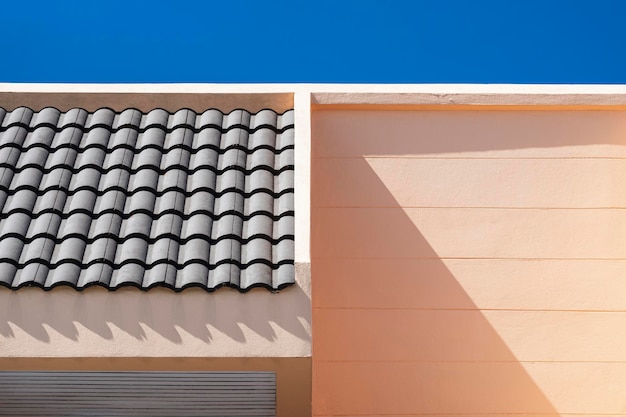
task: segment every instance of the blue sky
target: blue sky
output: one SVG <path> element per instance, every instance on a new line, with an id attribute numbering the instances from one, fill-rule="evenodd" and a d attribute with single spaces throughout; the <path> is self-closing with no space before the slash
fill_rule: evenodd
<path id="1" fill-rule="evenodd" d="M 281 0 L 251 1 L 244 0 L 166 1 L 49 0 L 24 2 L 8 1 L 0 5 L 0 40 L 4 57 L 0 63 L 0 82 L 329 82 L 366 83 L 626 83 L 626 1 L 616 0 L 455 0 L 358 1 L 344 0 L 285 1 Z"/>

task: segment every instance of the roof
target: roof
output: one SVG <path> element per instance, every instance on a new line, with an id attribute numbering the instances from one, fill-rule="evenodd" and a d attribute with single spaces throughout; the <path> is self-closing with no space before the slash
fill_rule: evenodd
<path id="1" fill-rule="evenodd" d="M 24 106 L 11 111 L 0 110 L 0 285 L 15 289 L 26 286 L 36 286 L 47 289 L 66 284 L 79 290 L 96 284 L 113 290 L 126 285 L 145 289 L 162 286 L 177 290 L 195 286 L 211 291 L 225 285 L 244 291 L 257 286 L 278 290 L 295 282 L 294 259 L 294 139 L 293 109 L 280 114 L 268 109 L 252 113 L 240 108 L 226 113 L 212 108 L 198 114 L 188 108 L 172 112 L 158 108 L 144 113 L 132 108 L 117 112 L 107 107 L 90 112 L 76 107 L 64 113 L 51 106 L 36 112 Z"/>

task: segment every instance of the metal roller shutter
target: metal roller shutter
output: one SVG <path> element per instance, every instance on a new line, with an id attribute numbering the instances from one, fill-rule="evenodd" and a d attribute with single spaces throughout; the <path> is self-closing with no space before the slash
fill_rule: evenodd
<path id="1" fill-rule="evenodd" d="M 276 383 L 274 372 L 0 372 L 0 416 L 165 416 L 235 416 L 248 417 L 275 416 Z"/>

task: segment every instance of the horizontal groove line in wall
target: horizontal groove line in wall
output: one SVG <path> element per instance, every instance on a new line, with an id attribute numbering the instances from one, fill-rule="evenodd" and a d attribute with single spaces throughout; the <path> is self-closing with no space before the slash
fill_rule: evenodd
<path id="1" fill-rule="evenodd" d="M 358 160 L 377 159 L 384 159 L 399 160 L 403 159 L 410 160 L 414 159 L 423 160 L 567 160 L 571 159 L 576 160 L 626 160 L 626 156 L 622 157 L 610 156 L 564 156 L 560 157 L 554 156 L 548 156 L 544 157 L 538 156 L 502 157 L 496 156 L 490 157 L 486 156 L 474 157 L 467 156 L 463 157 L 445 156 L 435 157 L 437 156 L 407 155 L 364 155 L 362 156 L 314 156 L 312 159 L 314 164 L 314 160 L 350 160 L 354 159 Z"/>
<path id="2" fill-rule="evenodd" d="M 425 417 L 431 416 L 434 417 L 449 417 L 453 416 L 462 417 L 504 416 L 516 417 L 520 416 L 565 417 L 613 417 L 615 416 L 624 417 L 624 413 L 612 414 L 608 414 L 604 413 L 600 414 L 596 413 L 562 413 L 554 414 L 554 412 L 534 413 L 509 413 L 505 412 L 491 413 L 487 412 L 475 413 L 424 413 L 420 412 L 418 416 Z M 360 414 L 350 413 L 348 414 L 335 414 L 331 415 L 321 414 L 314 414 L 313 417 L 397 417 L 404 416 L 411 417 L 415 417 L 416 413 L 403 414 L 405 413 L 381 414 Z"/>
<path id="3" fill-rule="evenodd" d="M 549 210 L 626 210 L 626 206 L 610 206 L 588 207 L 555 207 L 551 206 L 541 207 L 525 207 L 503 206 L 399 206 L 395 205 L 391 206 L 376 206 L 372 205 L 364 206 L 321 206 L 313 205 L 312 209 L 383 209 L 461 209 L 470 209 L 479 210 L 483 209 L 488 210 L 540 210 L 544 211 Z"/>
<path id="4" fill-rule="evenodd" d="M 488 261 L 492 260 L 515 261 L 626 261 L 626 258 L 582 258 L 550 257 L 537 258 L 529 257 L 376 257 L 372 256 L 364 257 L 325 257 L 311 256 L 312 260 L 328 261 L 349 260 L 361 261 L 366 260 L 387 260 L 391 261 L 404 260 L 465 260 Z"/>
<path id="5" fill-rule="evenodd" d="M 601 314 L 608 313 L 626 313 L 626 309 L 621 310 L 617 309 L 613 310 L 597 309 L 549 309 L 543 308 L 539 309 L 524 309 L 502 308 L 481 308 L 477 307 L 473 308 L 468 308 L 418 307 L 376 307 L 354 306 L 332 306 L 318 307 L 314 306 L 313 310 L 361 310 L 384 311 L 429 311 L 442 312 L 451 311 L 484 312 L 526 312 L 533 313 L 537 312 L 542 313 L 597 313 Z"/>
<path id="6" fill-rule="evenodd" d="M 493 361 L 471 360 L 425 360 L 421 361 L 417 360 L 347 360 L 329 360 L 315 359 L 314 362 L 323 363 L 381 363 L 426 364 L 430 363 L 439 364 L 444 364 L 448 363 L 457 364 L 536 364 L 534 363 L 541 364 L 622 364 L 626 365 L 626 361 L 582 361 L 544 360 L 511 360 Z"/>

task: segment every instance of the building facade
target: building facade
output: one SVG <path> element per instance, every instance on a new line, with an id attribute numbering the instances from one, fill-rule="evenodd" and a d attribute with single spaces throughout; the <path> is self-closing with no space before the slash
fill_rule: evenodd
<path id="1" fill-rule="evenodd" d="M 254 115 L 267 108 L 280 115 L 293 111 L 293 282 L 273 288 L 186 288 L 85 288 L 0 288 L 0 368 L 4 371 L 83 371 L 270 372 L 276 376 L 276 414 L 280 416 L 531 415 L 551 416 L 618 415 L 625 410 L 626 364 L 620 337 L 624 303 L 621 294 L 626 267 L 623 244 L 625 195 L 621 190 L 626 143 L 626 90 L 621 86 L 357 86 L 333 85 L 33 86 L 3 85 L 0 104 L 8 113 L 20 107 L 35 109 L 51 106 L 65 113 L 76 107 L 91 112 L 107 106 L 117 113 L 132 107 L 146 115 L 158 107 L 174 115 L 183 108 L 202 114 L 213 107 L 227 115 L 241 107 Z"/>

